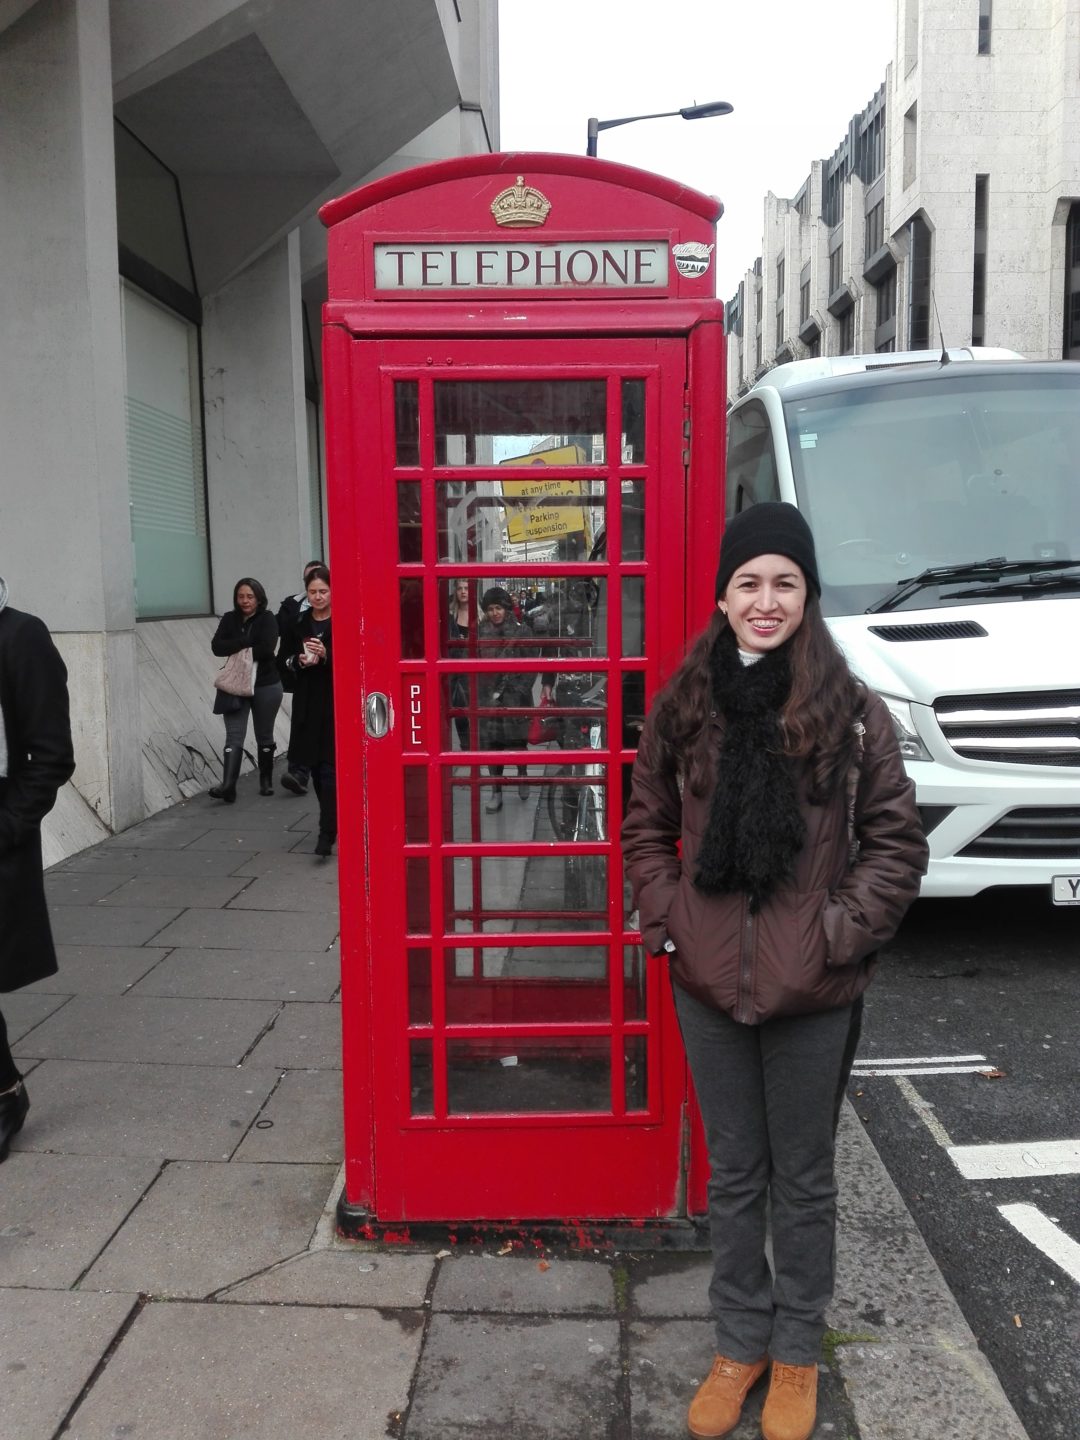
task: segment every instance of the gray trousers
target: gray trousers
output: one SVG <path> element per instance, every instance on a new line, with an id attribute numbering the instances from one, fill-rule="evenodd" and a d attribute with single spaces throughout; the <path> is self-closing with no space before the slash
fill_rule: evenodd
<path id="1" fill-rule="evenodd" d="M 249 714 L 252 718 L 256 742 L 259 748 L 274 746 L 274 723 L 283 698 L 283 687 L 279 680 L 271 684 L 256 687 L 252 697 L 241 697 L 240 708 L 224 715 L 226 748 L 242 748 L 246 735 Z"/>
<path id="2" fill-rule="evenodd" d="M 708 1190 L 713 1269 L 710 1294 L 720 1354 L 747 1364 L 767 1354 L 782 1364 L 817 1364 L 834 1282 L 836 1210 L 834 1114 L 852 1018 L 852 1006 L 745 1026 L 700 1002 L 676 985 L 674 990 L 677 1013 L 706 1132 L 711 1171 Z M 771 1221 L 774 1273 L 770 1274 L 765 1251 L 767 1215 Z"/>

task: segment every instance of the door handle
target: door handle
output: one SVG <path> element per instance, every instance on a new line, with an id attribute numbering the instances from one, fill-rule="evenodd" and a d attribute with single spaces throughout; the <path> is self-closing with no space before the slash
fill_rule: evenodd
<path id="1" fill-rule="evenodd" d="M 381 692 L 372 692 L 365 699 L 365 727 L 368 738 L 384 738 L 391 728 L 392 716 L 389 697 Z"/>

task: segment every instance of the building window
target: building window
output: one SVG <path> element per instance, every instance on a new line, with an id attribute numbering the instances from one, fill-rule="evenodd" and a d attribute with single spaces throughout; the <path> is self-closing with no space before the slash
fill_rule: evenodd
<path id="1" fill-rule="evenodd" d="M 785 261 L 783 255 L 776 261 L 776 307 L 779 311 L 784 305 L 785 283 Z"/>
<path id="2" fill-rule="evenodd" d="M 876 290 L 876 324 L 874 341 L 876 353 L 881 353 L 895 349 L 896 322 L 897 274 L 894 266 L 881 281 Z"/>
<path id="3" fill-rule="evenodd" d="M 931 231 L 921 213 L 911 220 L 908 227 L 909 239 L 908 253 L 909 283 L 908 345 L 911 350 L 929 349 L 930 337 L 931 282 Z"/>
<path id="4" fill-rule="evenodd" d="M 1066 233 L 1063 355 L 1067 359 L 1080 359 L 1080 201 L 1070 207 Z"/>
<path id="5" fill-rule="evenodd" d="M 759 322 L 755 338 L 755 373 L 761 368 L 762 362 L 762 338 L 760 324 Z"/>
<path id="6" fill-rule="evenodd" d="M 914 184 L 916 176 L 917 128 L 917 103 L 907 111 L 904 117 L 903 148 L 903 164 L 902 183 L 905 190 Z"/>
<path id="7" fill-rule="evenodd" d="M 121 299 L 128 465 L 136 584 L 136 614 L 140 619 L 210 613 L 210 587 L 197 328 L 125 281 L 121 283 Z"/>
<path id="8" fill-rule="evenodd" d="M 839 319 L 839 354 L 844 355 L 854 354 L 855 319 L 855 306 L 850 306 Z"/>
<path id="9" fill-rule="evenodd" d="M 908 73 L 916 67 L 918 56 L 919 16 L 920 5 L 919 0 L 903 0 L 904 32 L 904 74 Z"/>
<path id="10" fill-rule="evenodd" d="M 784 343 L 785 317 L 785 313 L 783 308 L 779 308 L 776 313 L 776 331 L 775 346 L 778 351 Z"/>
<path id="11" fill-rule="evenodd" d="M 975 178 L 974 231 L 972 310 L 972 344 L 979 345 L 985 343 L 986 268 L 987 252 L 989 178 L 988 174 L 978 174 Z"/>
<path id="12" fill-rule="evenodd" d="M 982 55 L 989 55 L 991 51 L 992 0 L 979 0 L 978 39 L 978 47 L 977 54 Z"/>
<path id="13" fill-rule="evenodd" d="M 831 296 L 841 285 L 843 273 L 843 246 L 839 245 L 829 256 L 829 282 L 828 289 Z"/>
<path id="14" fill-rule="evenodd" d="M 811 284 L 809 274 L 804 272 L 800 285 L 800 298 L 799 321 L 800 328 L 810 319 L 810 306 Z"/>
<path id="15" fill-rule="evenodd" d="M 884 202 L 880 201 L 866 214 L 865 241 L 865 259 L 869 260 L 884 244 Z"/>
<path id="16" fill-rule="evenodd" d="M 818 358 L 821 353 L 821 337 L 819 332 L 807 346 L 807 354 L 808 358 Z"/>

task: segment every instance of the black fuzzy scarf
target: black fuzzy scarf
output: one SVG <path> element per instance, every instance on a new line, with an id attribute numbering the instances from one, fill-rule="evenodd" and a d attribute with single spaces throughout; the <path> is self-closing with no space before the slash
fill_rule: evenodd
<path id="1" fill-rule="evenodd" d="M 746 893 L 753 914 L 791 873 L 807 834 L 798 802 L 795 763 L 784 755 L 780 713 L 790 691 L 791 673 L 785 645 L 747 666 L 741 661 L 732 631 L 724 630 L 714 644 L 710 659 L 713 700 L 724 722 L 718 774 L 698 861 L 695 885 L 706 894 Z"/>

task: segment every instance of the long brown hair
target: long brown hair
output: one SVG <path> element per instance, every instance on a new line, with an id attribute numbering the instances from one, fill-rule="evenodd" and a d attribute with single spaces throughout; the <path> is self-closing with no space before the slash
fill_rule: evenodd
<path id="1" fill-rule="evenodd" d="M 864 707 L 864 686 L 853 676 L 822 615 L 819 598 L 809 590 L 801 624 L 787 643 L 792 677 L 791 690 L 781 712 L 785 754 L 807 761 L 811 779 L 810 796 L 813 803 L 823 803 L 843 782 L 854 755 L 853 723 Z M 730 624 L 718 607 L 690 650 L 684 662 L 654 702 L 654 726 L 662 768 L 683 768 L 688 786 L 695 795 L 705 794 L 714 779 L 708 723 L 714 710 L 710 663 L 712 648 Z"/>

